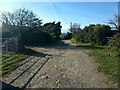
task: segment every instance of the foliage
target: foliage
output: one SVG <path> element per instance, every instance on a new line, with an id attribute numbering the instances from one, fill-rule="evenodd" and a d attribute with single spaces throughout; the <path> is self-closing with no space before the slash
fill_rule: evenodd
<path id="1" fill-rule="evenodd" d="M 99 64 L 99 70 L 100 70 L 111 76 L 113 80 L 117 83 L 119 83 L 118 78 L 119 74 L 118 70 L 119 72 L 120 67 L 118 65 L 118 61 L 119 57 L 116 55 L 119 53 L 113 53 L 111 56 L 107 53 L 110 51 L 106 48 L 104 49 L 100 50 L 102 49 L 96 49 L 92 50 L 94 49 L 90 50 L 93 51 L 91 53 L 96 59 Z"/>
<path id="2" fill-rule="evenodd" d="M 118 55 L 116 56 L 120 58 L 120 33 L 118 33 L 114 35 L 109 41 L 108 45 L 109 53 L 112 55 L 116 53 L 118 53 L 115 55 Z"/>
<path id="3" fill-rule="evenodd" d="M 112 37 L 109 42 L 109 47 L 111 48 L 115 48 L 115 47 L 119 49 L 120 49 L 120 33 L 118 33 Z"/>
<path id="4" fill-rule="evenodd" d="M 22 35 L 21 39 L 24 45 L 29 45 L 27 46 L 34 45 L 45 45 L 49 43 L 52 43 L 54 40 L 54 38 L 49 34 L 38 29 L 34 30 L 30 30 L 32 31 L 30 33 L 28 29 L 28 31 L 24 31 L 22 34 Z"/>
<path id="5" fill-rule="evenodd" d="M 72 33 L 68 32 L 67 33 L 67 39 L 71 39 L 72 37 Z"/>
<path id="6" fill-rule="evenodd" d="M 61 40 L 62 39 L 66 39 L 67 38 L 67 34 L 63 33 L 60 35 Z"/>
<path id="7" fill-rule="evenodd" d="M 80 24 L 74 23 L 73 24 L 71 23 L 69 31 L 72 33 L 74 33 L 81 29 L 80 26 Z"/>
<path id="8" fill-rule="evenodd" d="M 120 15 L 115 15 L 114 19 L 112 19 L 108 20 L 108 24 L 109 24 L 114 28 L 118 30 L 120 29 Z"/>
<path id="9" fill-rule="evenodd" d="M 3 31 L 5 32 L 2 32 L 2 38 L 8 38 L 12 37 L 12 36 L 11 32 L 7 31 Z"/>
<path id="10" fill-rule="evenodd" d="M 60 36 L 61 39 L 71 39 L 72 35 L 72 34 L 68 32 L 66 33 L 62 33 Z"/>
<path id="11" fill-rule="evenodd" d="M 77 43 L 76 39 L 72 38 L 71 37 L 71 41 L 73 44 L 77 44 Z"/>
<path id="12" fill-rule="evenodd" d="M 12 71 L 22 65 L 21 61 L 22 61 L 28 57 L 28 55 L 18 54 L 4 54 L 6 55 L 2 55 L 2 62 L 0 64 L 0 71 L 2 71 L 1 75 L 2 74 L 3 75 L 8 73 Z"/>
<path id="13" fill-rule="evenodd" d="M 34 13 L 34 12 L 25 8 L 18 8 L 20 9 L 16 9 L 13 13 L 7 12 L 2 13 L 2 30 L 3 36 L 4 38 L 11 37 L 17 37 L 18 39 L 18 47 L 21 49 L 23 49 L 25 45 L 39 45 L 43 44 L 42 45 L 46 44 L 51 43 L 57 39 L 59 39 L 59 35 L 61 34 L 61 30 L 62 26 L 61 25 L 60 26 L 61 22 L 56 22 L 58 23 L 53 22 L 51 23 L 47 23 L 42 26 L 41 23 L 42 25 L 42 20 L 37 17 Z"/>
<path id="14" fill-rule="evenodd" d="M 107 42 L 107 37 L 109 37 L 109 33 L 111 30 L 110 26 L 97 24 L 98 25 L 95 25 L 93 29 L 94 31 L 94 35 L 95 43 L 100 44 L 106 44 Z"/>
<path id="15" fill-rule="evenodd" d="M 60 33 L 61 35 L 61 30 L 62 26 L 60 24 L 62 23 L 59 22 L 55 24 L 55 22 L 51 22 L 53 23 L 47 23 L 43 25 L 44 29 L 44 31 L 48 33 L 53 37 L 56 39 L 59 39 Z"/>
<path id="16" fill-rule="evenodd" d="M 34 11 L 29 10 L 25 8 L 20 8 L 15 10 L 14 11 L 13 13 L 7 12 L 3 12 L 2 15 L 3 23 L 10 25 L 25 26 L 31 26 L 29 27 L 39 26 L 43 23 L 40 21 L 43 21 L 38 18 L 37 17 L 33 12 Z"/>
<path id="17" fill-rule="evenodd" d="M 73 38 L 74 38 L 79 41 L 87 43 L 98 44 L 106 44 L 107 42 L 107 37 L 111 36 L 110 35 L 111 28 L 110 27 L 110 26 L 97 24 L 98 25 L 92 25 L 84 27 L 81 31 L 81 29 L 77 29 L 77 31 L 75 32 L 73 32 Z"/>
<path id="18" fill-rule="evenodd" d="M 92 47 L 94 46 L 90 43 L 84 43 L 80 42 L 73 38 L 71 38 L 71 42 L 74 44 L 77 44 L 77 47 L 82 47 L 87 48 Z"/>
<path id="19" fill-rule="evenodd" d="M 82 43 L 78 41 L 76 41 L 73 37 L 71 40 L 72 43 L 77 44 L 78 47 L 86 48 L 90 50 L 89 54 L 90 56 L 94 56 L 97 62 L 98 64 L 99 62 L 99 66 L 97 70 L 100 71 L 102 71 L 108 75 L 110 75 L 114 82 L 115 81 L 118 85 L 120 82 L 119 80 L 118 82 L 119 72 L 120 74 L 119 70 L 120 68 L 118 64 L 119 57 L 118 56 L 118 52 L 113 51 L 115 52 L 111 55 L 108 54 L 109 50 L 107 46 L 96 45 L 92 45 L 89 43 Z"/>

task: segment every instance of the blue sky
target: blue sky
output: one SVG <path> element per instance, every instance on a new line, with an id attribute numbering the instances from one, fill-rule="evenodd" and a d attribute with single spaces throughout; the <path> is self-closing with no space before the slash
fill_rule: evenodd
<path id="1" fill-rule="evenodd" d="M 96 23 L 104 24 L 110 19 L 114 18 L 114 15 L 117 14 L 118 14 L 118 3 L 116 2 L 56 2 L 54 3 L 57 8 L 62 13 L 62 17 L 60 14 L 56 9 L 53 4 L 52 2 L 13 2 L 9 3 L 5 2 L 7 3 L 0 3 L 0 11 L 8 11 L 12 12 L 13 10 L 18 8 L 20 7 L 24 7 L 29 9 L 33 11 L 34 11 L 35 14 L 42 19 L 43 19 L 43 23 L 56 21 L 61 21 L 62 28 L 62 32 L 66 32 L 68 29 L 70 25 L 70 22 L 77 23 L 81 24 L 82 29 L 85 25 L 94 24 L 98 24 Z"/>

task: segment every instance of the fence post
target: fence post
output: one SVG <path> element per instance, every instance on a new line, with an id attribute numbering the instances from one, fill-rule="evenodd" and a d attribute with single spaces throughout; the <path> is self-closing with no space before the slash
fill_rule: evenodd
<path id="1" fill-rule="evenodd" d="M 17 37 L 15 38 L 16 48 L 16 53 L 17 51 Z"/>

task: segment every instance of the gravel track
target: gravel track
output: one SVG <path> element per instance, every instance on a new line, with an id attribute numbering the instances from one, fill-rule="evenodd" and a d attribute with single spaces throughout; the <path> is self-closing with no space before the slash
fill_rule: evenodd
<path id="1" fill-rule="evenodd" d="M 40 47 L 34 47 L 35 50 L 46 55 L 47 56 L 42 57 L 38 55 L 36 56 L 32 56 L 32 58 L 29 58 L 24 61 L 29 61 L 17 69 L 15 70 L 10 74 L 6 75 L 2 77 L 2 82 L 14 86 L 12 87 L 27 88 L 117 88 L 116 84 L 112 81 L 105 75 L 102 72 L 98 71 L 98 65 L 95 61 L 93 57 L 91 57 L 86 53 L 89 53 L 89 50 L 83 48 L 77 47 L 73 44 L 71 44 L 69 40 L 63 40 L 57 44 L 56 45 L 42 48 Z"/>

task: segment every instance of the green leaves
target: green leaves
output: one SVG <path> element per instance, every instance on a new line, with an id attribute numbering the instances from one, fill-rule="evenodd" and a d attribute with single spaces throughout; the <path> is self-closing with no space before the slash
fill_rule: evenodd
<path id="1" fill-rule="evenodd" d="M 113 48 L 117 47 L 116 48 L 120 49 L 120 33 L 118 33 L 112 37 L 109 42 L 109 47 Z"/>
<path id="2" fill-rule="evenodd" d="M 106 25 L 102 25 L 98 24 L 97 25 L 93 25 L 87 26 L 82 30 L 79 30 L 73 33 L 73 38 L 77 39 L 79 41 L 87 43 L 98 44 L 106 44 L 107 42 L 107 37 L 110 36 L 109 33 L 111 30 L 112 29 L 108 26 Z"/>
<path id="3" fill-rule="evenodd" d="M 56 23 L 54 22 L 50 23 L 47 23 L 43 25 L 44 29 L 44 32 L 46 32 L 52 36 L 53 38 L 58 39 L 61 34 L 61 30 L 62 26 L 61 25 L 60 26 L 61 22 Z"/>
<path id="4" fill-rule="evenodd" d="M 2 60 L 2 61 L 0 65 L 0 72 L 1 70 L 3 75 L 10 72 L 20 66 L 21 61 L 23 61 L 26 57 L 27 59 L 28 55 L 16 54 L 6 54 L 1 56 L 3 57 Z"/>

